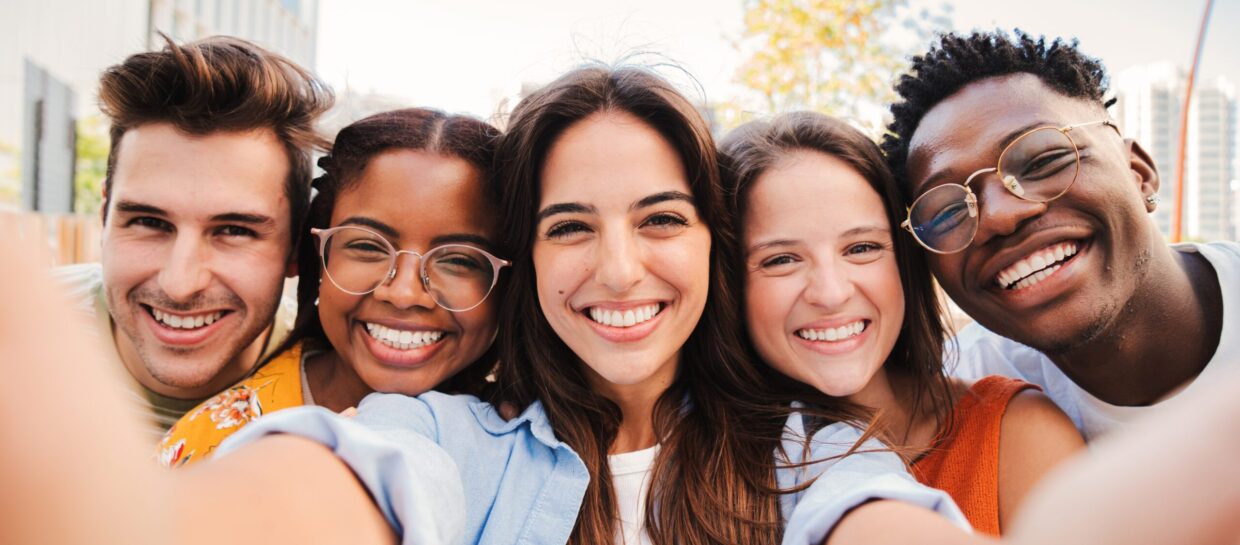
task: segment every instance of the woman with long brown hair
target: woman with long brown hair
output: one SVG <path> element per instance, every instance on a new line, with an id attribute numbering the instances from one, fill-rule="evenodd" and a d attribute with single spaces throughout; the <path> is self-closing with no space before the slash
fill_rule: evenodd
<path id="1" fill-rule="evenodd" d="M 735 216 L 741 225 L 738 250 L 745 274 L 743 302 L 750 340 L 760 357 L 775 369 L 830 396 L 825 403 L 857 406 L 875 415 L 871 424 L 880 438 L 899 452 L 922 483 L 950 492 L 978 532 L 996 536 L 1012 522 L 1025 496 L 1047 471 L 1084 445 L 1068 418 L 1028 383 L 994 376 L 970 384 L 948 378 L 944 368 L 945 328 L 938 298 L 923 256 L 910 237 L 901 237 L 897 227 L 901 211 L 899 190 L 876 144 L 846 122 L 813 112 L 796 112 L 751 122 L 734 130 L 721 143 L 721 161 Z"/>

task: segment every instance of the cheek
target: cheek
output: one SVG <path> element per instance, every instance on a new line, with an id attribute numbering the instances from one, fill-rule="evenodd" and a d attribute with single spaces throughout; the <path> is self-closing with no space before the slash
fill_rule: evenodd
<path id="1" fill-rule="evenodd" d="M 348 315 L 359 306 L 361 302 L 366 296 L 356 296 L 345 293 L 337 289 L 326 280 L 321 285 L 318 309 L 319 319 L 332 345 L 343 346 L 348 344 Z"/>
<path id="2" fill-rule="evenodd" d="M 497 333 L 498 323 L 497 309 L 494 304 L 486 303 L 470 311 L 463 313 L 455 313 L 452 317 L 462 333 L 461 358 L 463 362 L 468 363 L 475 361 L 491 346 Z"/>
<path id="3" fill-rule="evenodd" d="M 658 272 L 660 276 L 676 287 L 686 299 L 705 301 L 710 283 L 710 257 L 711 239 L 705 228 L 701 226 L 701 231 L 657 246 L 650 249 L 651 264 Z"/>
<path id="4" fill-rule="evenodd" d="M 756 343 L 768 339 L 782 336 L 784 327 L 787 323 L 798 292 L 795 286 L 796 281 L 788 277 L 778 278 L 754 278 L 747 283 L 746 296 L 746 322 Z"/>

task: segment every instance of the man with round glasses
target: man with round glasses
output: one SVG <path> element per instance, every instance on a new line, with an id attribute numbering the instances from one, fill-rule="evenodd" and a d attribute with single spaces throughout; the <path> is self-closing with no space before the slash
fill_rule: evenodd
<path id="1" fill-rule="evenodd" d="M 1149 216 L 1158 204 L 1159 175 L 1152 160 L 1139 144 L 1122 136 L 1105 109 L 1105 68 L 1068 43 L 997 32 L 945 36 L 925 54 L 913 59 L 912 71 L 896 84 L 902 100 L 891 107 L 894 120 L 882 145 L 901 183 L 909 210 L 903 226 L 928 252 L 935 277 L 954 301 L 977 322 L 960 331 L 957 373 L 967 379 L 1000 373 L 1040 384 L 1089 440 L 1220 375 L 1240 369 L 1240 246 L 1234 242 L 1167 245 Z"/>

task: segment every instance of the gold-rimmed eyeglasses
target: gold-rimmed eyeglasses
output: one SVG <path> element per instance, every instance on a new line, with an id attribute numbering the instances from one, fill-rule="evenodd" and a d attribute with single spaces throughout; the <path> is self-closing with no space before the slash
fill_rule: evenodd
<path id="1" fill-rule="evenodd" d="M 450 311 L 459 312 L 471 310 L 483 302 L 497 283 L 499 269 L 512 264 L 479 248 L 465 244 L 448 244 L 435 247 L 423 253 L 397 249 L 383 236 L 368 229 L 355 226 L 340 226 L 328 229 L 311 228 L 311 233 L 319 239 L 319 252 L 325 276 L 339 289 L 352 295 L 364 295 L 393 280 L 397 272 L 397 259 L 402 254 L 410 254 L 419 258 L 418 275 L 423 287 L 435 300 L 438 305 Z"/>
<path id="2" fill-rule="evenodd" d="M 1050 202 L 1065 194 L 1077 179 L 1080 169 L 1080 150 L 1070 133 L 1076 129 L 1097 125 L 1107 125 L 1119 132 L 1118 126 L 1108 119 L 1059 127 L 1051 126 L 1037 127 L 1023 133 L 1001 150 L 996 166 L 975 171 L 961 184 L 948 183 L 936 186 L 918 197 L 909 208 L 907 218 L 901 225 L 926 249 L 939 254 L 949 254 L 961 251 L 971 243 L 978 229 L 978 200 L 969 184 L 980 176 L 994 172 L 1005 189 L 1016 197 L 1033 202 Z"/>

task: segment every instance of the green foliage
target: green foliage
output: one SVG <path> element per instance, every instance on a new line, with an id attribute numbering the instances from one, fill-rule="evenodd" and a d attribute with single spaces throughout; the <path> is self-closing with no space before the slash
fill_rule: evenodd
<path id="1" fill-rule="evenodd" d="M 106 176 L 107 159 L 110 143 L 105 124 L 102 118 L 96 115 L 87 117 L 79 121 L 77 128 L 75 173 L 74 177 L 75 193 L 74 211 L 78 213 L 92 214 L 98 211 L 102 201 L 103 182 Z"/>
<path id="2" fill-rule="evenodd" d="M 914 14 L 907 13 L 907 0 L 745 0 L 744 31 L 736 45 L 745 59 L 737 74 L 737 80 L 748 92 L 738 103 L 726 106 L 722 115 L 726 124 L 739 124 L 747 116 L 727 108 L 744 110 L 749 115 L 767 115 L 796 110 L 812 110 L 855 120 L 872 129 L 880 128 L 883 107 L 895 98 L 891 89 L 895 76 L 907 66 L 907 57 L 920 51 L 933 32 L 951 26 L 946 14 L 933 15 L 926 11 Z"/>

